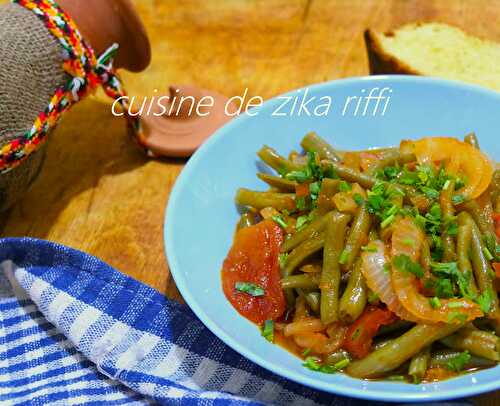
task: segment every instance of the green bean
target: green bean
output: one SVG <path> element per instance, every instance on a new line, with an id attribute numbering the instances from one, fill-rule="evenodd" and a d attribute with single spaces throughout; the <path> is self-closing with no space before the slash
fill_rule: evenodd
<path id="1" fill-rule="evenodd" d="M 251 226 L 257 223 L 257 219 L 255 213 L 249 211 L 241 215 L 239 222 L 237 226 L 237 230 Z"/>
<path id="2" fill-rule="evenodd" d="M 462 352 L 453 350 L 446 349 L 437 351 L 432 354 L 430 363 L 430 367 L 443 367 L 447 368 L 450 362 L 460 356 Z M 496 362 L 483 358 L 472 355 L 468 362 L 464 365 L 464 369 L 479 368 L 484 368 L 493 366 L 497 364 Z"/>
<path id="3" fill-rule="evenodd" d="M 299 245 L 290 252 L 286 260 L 282 276 L 285 277 L 293 274 L 296 268 L 299 266 L 308 258 L 313 254 L 319 251 L 323 248 L 325 241 L 325 235 L 326 234 L 322 233 L 306 240 Z"/>
<path id="4" fill-rule="evenodd" d="M 345 359 L 350 360 L 350 356 L 348 352 L 344 350 L 341 349 L 337 351 L 330 354 L 325 358 L 324 363 L 327 365 L 334 365 L 341 361 Z"/>
<path id="5" fill-rule="evenodd" d="M 462 212 L 459 216 L 459 221 L 467 221 L 472 225 L 471 243 L 472 262 L 475 278 L 481 294 L 488 294 L 491 298 L 489 311 L 487 313 L 489 318 L 491 319 L 497 334 L 500 334 L 500 312 L 498 295 L 494 286 L 492 275 L 494 275 L 489 263 L 484 253 L 483 246 L 481 239 L 481 235 L 478 227 L 469 214 Z"/>
<path id="6" fill-rule="evenodd" d="M 375 177 L 366 174 L 338 163 L 325 160 L 321 162 L 323 169 L 333 169 L 336 174 L 341 178 L 352 183 L 359 183 L 364 189 L 371 189 L 377 181 Z M 419 192 L 412 186 L 398 184 L 398 187 L 402 189 L 405 193 L 405 202 L 416 205 L 421 211 L 427 211 L 430 206 L 432 201 L 423 194 Z"/>
<path id="7" fill-rule="evenodd" d="M 396 164 L 400 165 L 415 161 L 416 161 L 415 155 L 411 153 L 401 153 L 399 149 L 394 149 L 383 152 L 380 157 L 376 160 L 374 164 L 370 166 L 369 171 L 370 174 L 374 174 L 388 166 L 392 166 Z"/>
<path id="8" fill-rule="evenodd" d="M 364 245 L 368 236 L 369 231 L 371 227 L 371 216 L 365 203 L 358 210 L 348 235 L 345 247 L 343 253 L 346 257 L 344 264 L 342 264 L 342 269 L 345 271 L 351 269 L 355 260 L 358 256 L 362 245 Z"/>
<path id="9" fill-rule="evenodd" d="M 461 212 L 458 217 L 460 225 L 468 222 L 471 226 L 471 244 L 472 262 L 475 278 L 481 294 L 487 294 L 484 292 L 489 292 L 491 297 L 490 310 L 489 308 L 488 316 L 494 321 L 497 334 L 500 334 L 500 313 L 498 296 L 494 288 L 492 276 L 493 272 L 488 261 L 485 256 L 479 228 L 469 214 L 465 212 Z"/>
<path id="10" fill-rule="evenodd" d="M 361 271 L 361 259 L 358 259 L 351 274 L 346 288 L 341 298 L 339 306 L 339 316 L 341 321 L 345 323 L 352 323 L 362 314 L 367 302 L 367 288 L 365 279 Z"/>
<path id="11" fill-rule="evenodd" d="M 440 204 L 443 221 L 441 227 L 441 237 L 443 248 L 443 262 L 452 262 L 455 260 L 456 254 L 455 242 L 453 236 L 448 233 L 449 221 L 454 218 L 455 211 L 451 199 L 455 190 L 455 180 L 450 180 L 448 187 L 442 190 L 440 197 Z"/>
<path id="12" fill-rule="evenodd" d="M 414 327 L 388 344 L 381 348 L 372 352 L 366 357 L 350 364 L 347 368 L 347 373 L 352 376 L 360 378 L 364 378 L 377 377 L 396 368 L 419 352 L 425 347 L 442 338 L 458 330 L 461 326 L 454 324 L 421 324 Z"/>
<path id="13" fill-rule="evenodd" d="M 314 132 L 309 132 L 311 133 L 306 134 L 302 140 L 301 145 L 305 151 L 317 153 L 320 159 L 328 159 L 337 162 L 341 160 L 334 148 L 330 144 L 320 137 Z"/>
<path id="14" fill-rule="evenodd" d="M 472 227 L 470 223 L 466 222 L 467 223 L 459 225 L 457 235 L 457 260 L 459 269 L 463 275 L 471 275 L 469 279 L 469 291 L 474 294 L 478 294 L 478 290 L 474 278 L 472 277 L 472 265 L 469 258 L 469 254 L 471 246 Z"/>
<path id="15" fill-rule="evenodd" d="M 263 146 L 258 152 L 257 154 L 261 160 L 280 174 L 290 172 L 296 170 L 301 170 L 302 166 L 294 163 L 278 154 L 274 149 L 267 146 Z"/>
<path id="16" fill-rule="evenodd" d="M 320 275 L 301 273 L 303 274 L 291 275 L 287 276 L 281 279 L 281 285 L 283 289 L 291 289 L 296 288 L 309 289 L 313 289 L 317 288 L 320 280 Z"/>
<path id="17" fill-rule="evenodd" d="M 467 350 L 471 353 L 480 357 L 495 361 L 500 361 L 499 348 L 500 350 L 500 340 L 495 334 L 477 329 L 465 328 L 456 333 L 440 340 L 441 343 L 453 349 L 462 351 Z"/>
<path id="18" fill-rule="evenodd" d="M 376 178 L 353 169 L 339 163 L 328 160 L 329 161 L 322 161 L 321 163 L 323 168 L 329 168 L 333 169 L 338 176 L 343 179 L 350 182 L 355 183 L 359 183 L 363 188 L 368 189 L 373 187 L 377 181 Z"/>
<path id="19" fill-rule="evenodd" d="M 413 382 L 417 384 L 421 382 L 424 377 L 430 363 L 431 354 L 430 350 L 430 346 L 427 346 L 418 353 L 412 357 L 408 370 L 408 374 L 413 378 Z"/>
<path id="20" fill-rule="evenodd" d="M 414 323 L 404 320 L 398 320 L 388 325 L 384 325 L 380 327 L 376 334 L 376 336 L 382 336 L 390 334 L 399 331 L 404 330 L 408 330 L 409 328 L 414 326 Z"/>
<path id="21" fill-rule="evenodd" d="M 317 291 L 307 291 L 303 289 L 297 288 L 296 290 L 300 297 L 301 296 L 302 296 L 310 308 L 314 313 L 319 314 L 320 308 L 320 293 Z"/>
<path id="22" fill-rule="evenodd" d="M 471 200 L 461 205 L 461 208 L 465 209 L 472 217 L 476 223 L 483 237 L 483 241 L 486 243 L 486 247 L 493 253 L 495 252 L 496 244 L 496 238 L 495 229 L 493 224 L 493 220 L 491 214 L 492 211 L 491 206 L 489 209 L 482 211 L 476 200 Z M 485 211 L 490 213 L 489 215 L 485 215 Z"/>
<path id="23" fill-rule="evenodd" d="M 294 194 L 290 194 L 271 192 L 266 192 L 254 191 L 243 188 L 239 188 L 237 192 L 235 200 L 238 205 L 249 206 L 259 210 L 268 207 L 272 207 L 278 210 L 293 210 L 295 207 Z"/>
<path id="24" fill-rule="evenodd" d="M 295 192 L 295 189 L 298 184 L 297 182 L 288 180 L 278 176 L 275 176 L 264 173 L 258 173 L 257 175 L 259 179 L 263 180 L 265 182 L 270 186 L 276 188 L 280 190 L 291 192 Z"/>
<path id="25" fill-rule="evenodd" d="M 328 197 L 332 197 L 338 192 L 339 188 L 340 180 L 336 179 L 326 178 L 324 178 L 321 183 L 321 187 L 320 194 Z"/>
<path id="26" fill-rule="evenodd" d="M 332 213 L 328 215 L 326 227 L 326 231 L 323 256 L 323 265 L 321 275 L 320 290 L 321 290 L 320 313 L 321 320 L 325 325 L 338 320 L 338 310 L 340 277 L 340 272 L 339 259 L 344 246 L 344 242 L 347 225 L 352 216 L 336 213 Z"/>
<path id="27" fill-rule="evenodd" d="M 327 215 L 325 215 L 315 219 L 309 224 L 305 227 L 298 231 L 294 234 L 288 239 L 284 241 L 281 248 L 281 252 L 288 252 L 295 248 L 301 244 L 308 239 L 313 238 L 317 236 L 324 231 L 326 225 Z"/>
<path id="28" fill-rule="evenodd" d="M 479 149 L 480 149 L 479 142 L 475 133 L 473 132 L 471 132 L 464 137 L 464 142 L 465 142 L 473 146 L 474 148 Z"/>

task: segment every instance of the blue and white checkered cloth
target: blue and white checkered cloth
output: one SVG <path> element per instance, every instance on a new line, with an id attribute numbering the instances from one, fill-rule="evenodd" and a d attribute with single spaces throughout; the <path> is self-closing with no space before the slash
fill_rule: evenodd
<path id="1" fill-rule="evenodd" d="M 0 240 L 0 405 L 91 405 L 152 404 L 175 405 L 343 405 L 369 405 L 374 403 L 332 396 L 291 382 L 266 371 L 242 357 L 226 346 L 207 329 L 187 307 L 167 299 L 154 290 L 118 272 L 99 260 L 81 252 L 49 242 L 26 238 Z"/>

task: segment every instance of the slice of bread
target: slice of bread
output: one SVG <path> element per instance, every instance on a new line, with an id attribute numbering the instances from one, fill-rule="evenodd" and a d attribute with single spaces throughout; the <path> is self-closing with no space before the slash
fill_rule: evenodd
<path id="1" fill-rule="evenodd" d="M 440 23 L 416 23 L 403 26 L 397 30 L 384 33 L 380 33 L 369 29 L 365 31 L 365 41 L 368 53 L 371 74 L 405 74 L 426 75 L 464 81 L 484 86 L 495 90 L 500 91 L 500 44 L 475 37 L 467 34 L 458 28 Z"/>

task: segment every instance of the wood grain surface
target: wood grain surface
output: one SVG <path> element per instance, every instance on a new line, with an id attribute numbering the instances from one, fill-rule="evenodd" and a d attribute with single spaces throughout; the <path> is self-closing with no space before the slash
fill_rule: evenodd
<path id="1" fill-rule="evenodd" d="M 153 45 L 153 61 L 148 70 L 140 74 L 122 73 L 130 95 L 145 96 L 157 89 L 165 91 L 168 85 L 188 83 L 216 90 L 229 96 L 240 94 L 248 87 L 250 94 L 266 98 L 303 85 L 345 77 L 368 74 L 368 66 L 362 36 L 363 30 L 368 27 L 384 30 L 412 21 L 439 21 L 458 25 L 473 34 L 500 41 L 500 0 L 272 0 L 136 0 L 135 4 L 144 20 Z M 67 115 L 51 138 L 45 167 L 25 199 L 0 220 L 3 236 L 31 236 L 59 242 L 98 256 L 121 271 L 157 289 L 171 298 L 182 300 L 170 275 L 164 252 L 162 232 L 165 208 L 171 189 L 185 162 L 173 159 L 151 160 L 145 159 L 126 136 L 124 122 L 111 116 L 109 101 L 101 94 L 81 102 Z M 500 392 L 475 399 L 478 405 L 491 406 L 500 404 Z M 219 270 L 213 270 L 215 278 Z"/>

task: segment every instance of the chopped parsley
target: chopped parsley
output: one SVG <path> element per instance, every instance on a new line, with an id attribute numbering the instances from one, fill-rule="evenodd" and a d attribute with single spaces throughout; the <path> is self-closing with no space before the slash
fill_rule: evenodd
<path id="1" fill-rule="evenodd" d="M 348 192 L 352 190 L 352 186 L 347 182 L 343 180 L 339 182 L 339 191 L 344 192 Z"/>
<path id="2" fill-rule="evenodd" d="M 268 341 L 273 343 L 274 341 L 274 321 L 272 320 L 266 320 L 263 324 L 261 332 L 261 335 Z"/>
<path id="3" fill-rule="evenodd" d="M 347 262 L 349 255 L 349 250 L 348 252 L 345 248 L 340 255 L 338 262 L 341 264 L 345 264 Z"/>
<path id="4" fill-rule="evenodd" d="M 453 195 L 451 199 L 453 204 L 456 205 L 463 203 L 465 200 L 464 196 L 462 195 Z"/>
<path id="5" fill-rule="evenodd" d="M 455 311 L 456 312 L 451 312 L 448 316 L 448 322 L 450 322 L 450 323 L 456 320 L 458 320 L 460 323 L 464 323 L 467 319 L 467 314 Z"/>
<path id="6" fill-rule="evenodd" d="M 465 351 L 459 354 L 458 354 L 446 362 L 446 368 L 453 371 L 458 372 L 459 372 L 464 369 L 465 365 L 470 361 L 471 357 L 471 356 L 468 351 Z"/>
<path id="7" fill-rule="evenodd" d="M 438 297 L 434 297 L 429 299 L 429 302 L 432 308 L 436 309 L 441 307 L 441 303 Z"/>
<path id="8" fill-rule="evenodd" d="M 316 201 L 319 195 L 321 187 L 319 182 L 314 182 L 309 185 L 309 188 L 311 201 Z"/>
<path id="9" fill-rule="evenodd" d="M 367 246 L 362 246 L 361 249 L 362 251 L 367 252 L 373 253 L 377 252 L 377 248 L 372 246 L 366 245 Z"/>
<path id="10" fill-rule="evenodd" d="M 494 293 L 489 289 L 485 290 L 482 294 L 477 297 L 476 302 L 484 313 L 488 313 L 490 311 L 491 305 L 493 301 L 493 297 Z"/>
<path id="11" fill-rule="evenodd" d="M 353 196 L 353 198 L 356 204 L 359 206 L 363 205 L 365 200 L 364 199 L 359 193 L 355 193 Z"/>
<path id="12" fill-rule="evenodd" d="M 305 211 L 307 207 L 306 201 L 305 197 L 301 196 L 302 197 L 297 197 L 295 201 L 297 209 L 300 211 Z"/>
<path id="13" fill-rule="evenodd" d="M 258 285 L 252 283 L 244 282 L 236 282 L 235 285 L 235 289 L 240 292 L 249 294 L 250 295 L 256 297 L 263 296 L 265 293 L 264 289 Z"/>
<path id="14" fill-rule="evenodd" d="M 285 266 L 287 261 L 288 253 L 280 253 L 278 257 L 279 261 L 280 268 L 283 269 Z"/>
<path id="15" fill-rule="evenodd" d="M 298 230 L 302 229 L 304 226 L 308 224 L 310 220 L 308 215 L 302 215 L 297 218 L 295 228 Z"/>
<path id="16" fill-rule="evenodd" d="M 306 348 L 302 353 L 302 354 L 304 357 L 308 356 L 311 352 L 312 351 L 311 348 Z"/>
<path id="17" fill-rule="evenodd" d="M 272 215 L 272 220 L 278 224 L 281 227 L 285 229 L 288 226 L 286 222 L 281 215 L 274 215 L 273 217 Z"/>
<path id="18" fill-rule="evenodd" d="M 404 197 L 404 192 L 400 189 L 384 182 L 378 181 L 371 190 L 367 192 L 367 198 L 368 210 L 370 213 L 375 215 L 380 219 L 382 228 L 386 227 L 394 220 L 396 215 L 400 212 L 400 209 L 394 201 L 398 198 Z"/>
<path id="19" fill-rule="evenodd" d="M 311 181 L 321 180 L 328 175 L 328 177 L 334 177 L 334 173 L 325 173 L 321 167 L 319 163 L 319 158 L 317 154 L 313 152 L 307 152 L 308 159 L 308 163 L 304 167 L 299 170 L 294 170 L 284 174 L 285 179 L 298 182 L 299 183 L 303 183 Z"/>
<path id="20" fill-rule="evenodd" d="M 304 362 L 303 366 L 313 371 L 330 374 L 334 374 L 344 368 L 350 363 L 349 359 L 345 358 L 339 361 L 333 365 L 323 365 L 319 359 L 315 357 L 307 357 Z"/>
<path id="21" fill-rule="evenodd" d="M 400 271 L 406 273 L 410 273 L 414 275 L 419 278 L 422 278 L 424 275 L 424 271 L 422 267 L 417 263 L 413 262 L 410 257 L 404 254 L 396 255 L 392 260 L 393 265 Z"/>

